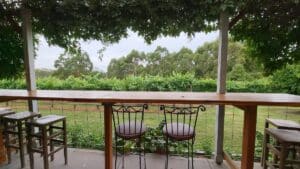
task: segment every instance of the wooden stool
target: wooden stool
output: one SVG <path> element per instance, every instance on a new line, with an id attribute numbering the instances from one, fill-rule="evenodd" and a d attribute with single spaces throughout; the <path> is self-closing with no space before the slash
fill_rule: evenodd
<path id="1" fill-rule="evenodd" d="M 267 118 L 265 122 L 265 128 L 269 128 L 269 124 L 270 124 L 279 129 L 297 130 L 299 130 L 300 132 L 300 124 L 294 121 L 288 120 L 275 119 L 271 119 Z"/>
<path id="2" fill-rule="evenodd" d="M 266 138 L 264 144 L 264 151 L 265 153 L 263 167 L 265 169 L 267 169 L 268 166 L 272 168 L 287 169 L 285 168 L 291 167 L 292 169 L 292 164 L 300 164 L 300 160 L 295 160 L 294 158 L 290 160 L 288 157 L 290 151 L 290 147 L 294 147 L 300 145 L 300 132 L 295 130 L 278 129 L 274 128 L 266 128 L 265 130 L 265 134 Z M 275 157 L 279 159 L 279 164 L 275 162 L 271 163 L 268 159 L 269 151 L 271 151 Z M 271 144 L 270 141 L 270 137 L 274 138 L 280 145 L 281 146 L 277 146 L 277 144 Z"/>
<path id="3" fill-rule="evenodd" d="M 14 112 L 9 108 L 5 108 L 1 107 L 0 110 L 0 164 L 2 164 L 7 161 L 6 155 L 6 151 L 4 147 L 5 147 L 4 144 L 5 137 L 3 137 L 4 133 L 3 132 L 3 121 L 2 117 L 8 115 L 16 113 Z"/>
<path id="4" fill-rule="evenodd" d="M 9 115 L 14 114 L 16 113 L 9 108 L 5 108 L 1 107 L 0 110 L 0 127 L 1 133 L 4 126 L 2 125 L 4 124 L 3 117 Z"/>
<path id="5" fill-rule="evenodd" d="M 67 143 L 66 122 L 66 118 L 63 116 L 53 115 L 49 115 L 26 123 L 27 132 L 28 138 L 28 143 L 30 163 L 30 169 L 34 169 L 34 158 L 33 153 L 35 152 L 40 153 L 43 155 L 44 165 L 44 169 L 49 169 L 49 163 L 48 159 L 50 155 L 52 162 L 54 159 L 54 153 L 58 152 L 59 150 L 64 149 L 64 154 L 65 162 L 66 166 L 68 162 L 67 159 Z M 41 146 L 39 147 L 33 147 L 33 138 L 35 138 L 41 140 Z M 39 128 L 39 132 L 34 132 L 34 127 L 38 127 Z M 55 149 L 54 148 L 54 144 L 60 146 Z M 61 122 L 63 124 L 60 126 L 56 124 Z M 48 144 L 50 147 L 50 151 L 48 151 Z"/>
<path id="6" fill-rule="evenodd" d="M 269 128 L 270 126 L 271 125 L 279 129 L 281 129 L 296 130 L 300 131 L 300 124 L 296 122 L 290 120 L 274 119 L 267 118 L 265 121 L 265 128 Z M 265 165 L 264 164 L 265 154 L 264 149 L 264 147 L 262 151 L 261 166 Z M 264 142 L 269 142 L 269 140 L 265 140 L 266 138 L 266 136 L 264 136 Z"/>
<path id="7" fill-rule="evenodd" d="M 24 129 L 23 125 L 24 125 L 26 121 L 32 120 L 36 117 L 40 117 L 41 116 L 40 113 L 30 112 L 22 112 L 18 113 L 9 115 L 3 117 L 4 123 L 5 143 L 5 144 L 7 151 L 8 163 L 11 163 L 11 152 L 10 148 L 14 148 L 20 151 L 20 155 L 21 167 L 23 168 L 25 167 L 24 150 L 24 141 L 26 144 L 24 133 L 23 134 Z M 10 135 L 17 136 L 17 144 L 12 144 L 10 139 Z"/>

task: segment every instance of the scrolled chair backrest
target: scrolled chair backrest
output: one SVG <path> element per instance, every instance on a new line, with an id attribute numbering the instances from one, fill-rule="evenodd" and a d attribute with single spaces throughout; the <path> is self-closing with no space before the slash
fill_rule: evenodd
<path id="1" fill-rule="evenodd" d="M 167 131 L 171 131 L 172 135 L 179 135 L 179 133 L 183 136 L 193 133 L 194 134 L 199 112 L 201 111 L 205 111 L 206 109 L 204 105 L 195 106 L 193 105 L 187 105 L 189 106 L 183 105 L 161 105 L 159 110 L 163 111 L 164 115 L 164 119 L 166 128 Z M 181 131 L 183 132 L 178 132 Z"/>
<path id="2" fill-rule="evenodd" d="M 125 124 L 130 125 L 128 126 L 129 132 L 130 133 L 136 133 L 141 132 L 142 128 L 143 127 L 135 127 L 138 125 L 142 125 L 144 120 L 144 113 L 145 109 L 148 109 L 148 105 L 146 104 L 116 104 L 112 106 L 113 110 L 113 119 L 115 132 L 118 128 L 119 132 L 120 130 L 124 130 L 123 132 L 125 133 Z M 134 129 L 134 131 L 131 131 L 131 129 Z M 139 129 L 139 131 L 136 130 Z"/>

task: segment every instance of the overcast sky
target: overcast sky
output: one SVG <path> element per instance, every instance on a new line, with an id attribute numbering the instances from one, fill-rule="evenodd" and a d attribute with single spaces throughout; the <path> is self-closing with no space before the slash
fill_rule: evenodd
<path id="1" fill-rule="evenodd" d="M 165 47 L 171 52 L 175 52 L 179 51 L 182 47 L 186 47 L 193 50 L 193 51 L 206 42 L 209 42 L 217 39 L 218 33 L 214 32 L 206 34 L 204 33 L 197 33 L 194 37 L 190 38 L 184 33 L 177 37 L 161 37 L 154 41 L 150 45 L 145 43 L 144 39 L 133 32 L 129 32 L 129 36 L 121 40 L 117 43 L 106 46 L 106 50 L 104 52 L 102 62 L 98 58 L 97 51 L 105 46 L 99 41 L 93 41 L 81 42 L 81 48 L 89 54 L 90 58 L 93 63 L 95 70 L 99 70 L 106 71 L 107 67 L 109 63 L 112 58 L 117 58 L 129 54 L 132 49 L 145 52 L 151 52 L 155 50 L 157 46 Z M 64 50 L 56 46 L 49 46 L 44 38 L 40 36 L 40 41 L 37 53 L 37 57 L 35 61 L 35 68 L 41 68 L 54 69 L 54 62 L 58 57 Z"/>

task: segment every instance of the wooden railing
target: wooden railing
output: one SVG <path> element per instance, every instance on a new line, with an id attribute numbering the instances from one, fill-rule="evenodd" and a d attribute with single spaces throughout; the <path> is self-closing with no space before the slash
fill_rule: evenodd
<path id="1" fill-rule="evenodd" d="M 248 169 L 253 168 L 253 164 L 255 141 L 255 137 L 257 113 L 257 106 L 261 105 L 278 106 L 295 106 L 300 107 L 300 96 L 285 94 L 273 94 L 251 93 L 230 93 L 224 94 L 188 92 L 125 92 L 103 91 L 45 91 L 41 90 L 28 92 L 24 90 L 0 90 L 0 101 L 19 100 L 55 100 L 79 102 L 85 102 L 102 103 L 104 107 L 105 145 L 105 169 L 112 169 L 112 105 L 115 103 L 157 103 L 162 104 L 166 103 L 173 104 L 202 104 L 225 105 L 233 105 L 244 111 L 244 116 L 243 139 L 242 150 L 241 169 Z"/>

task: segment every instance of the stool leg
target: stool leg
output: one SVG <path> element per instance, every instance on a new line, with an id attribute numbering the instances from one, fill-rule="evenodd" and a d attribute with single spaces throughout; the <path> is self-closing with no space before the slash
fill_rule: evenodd
<path id="1" fill-rule="evenodd" d="M 137 141 L 137 146 L 139 150 L 139 163 L 140 169 L 142 169 L 142 165 L 141 154 L 142 153 L 141 150 L 141 139 L 140 137 Z"/>
<path id="2" fill-rule="evenodd" d="M 46 127 L 42 127 L 42 143 L 43 153 L 44 169 L 49 169 L 48 153 L 47 138 L 47 132 Z"/>
<path id="3" fill-rule="evenodd" d="M 32 139 L 32 135 L 31 137 L 32 133 L 32 129 L 33 130 L 30 124 L 26 124 L 26 128 L 28 141 L 28 145 L 27 146 L 28 150 L 27 150 L 29 154 L 30 165 L 30 169 L 34 169 L 34 158 L 32 148 L 32 143 L 33 145 Z"/>
<path id="4" fill-rule="evenodd" d="M 53 142 L 51 138 L 50 140 L 50 152 L 53 152 L 54 148 Z M 50 127 L 49 130 L 49 135 L 52 136 L 53 132 L 53 130 L 52 125 L 48 126 Z M 54 159 L 54 154 L 52 154 L 50 158 L 52 162 Z"/>
<path id="5" fill-rule="evenodd" d="M 4 131 L 5 137 L 5 143 L 7 154 L 8 162 L 10 165 L 11 161 L 11 150 L 9 146 L 9 144 L 10 140 L 9 135 L 7 131 L 8 131 L 8 123 L 6 120 L 4 123 L 4 129 L 5 133 Z"/>
<path id="6" fill-rule="evenodd" d="M 285 168 L 285 164 L 287 156 L 287 148 L 288 146 L 284 144 L 283 144 L 281 148 L 280 155 L 280 160 L 279 169 L 284 169 Z"/>
<path id="7" fill-rule="evenodd" d="M 265 144 L 263 144 L 262 153 L 261 162 L 261 166 L 264 166 L 265 156 L 265 147 L 264 149 Z M 269 124 L 266 120 L 265 122 L 265 129 L 268 128 L 269 128 Z M 266 137 L 264 135 L 264 138 L 263 143 L 265 143 L 266 139 L 265 141 Z"/>
<path id="8" fill-rule="evenodd" d="M 24 147 L 23 142 L 24 144 L 22 129 L 22 122 L 20 121 L 17 122 L 18 132 L 18 139 L 20 152 L 21 168 L 24 168 L 25 166 L 24 151 Z"/>
<path id="9" fill-rule="evenodd" d="M 64 134 L 63 132 L 64 142 L 64 151 L 65 165 L 69 164 L 68 163 L 67 147 L 67 135 L 66 126 L 67 128 L 66 123 L 66 119 L 64 119 L 63 122 L 63 130 Z"/>
<path id="10" fill-rule="evenodd" d="M 265 130 L 264 135 L 264 141 L 263 148 L 264 146 L 263 151 L 263 155 L 262 164 L 264 169 L 267 169 L 267 165 L 266 163 L 268 160 L 269 150 L 267 145 L 268 145 L 270 141 L 270 137 L 268 133 L 267 134 Z"/>

